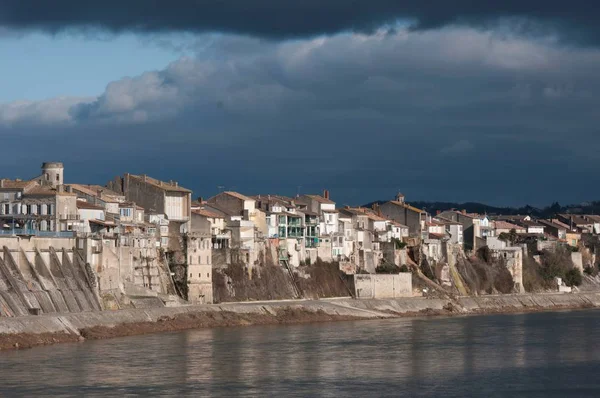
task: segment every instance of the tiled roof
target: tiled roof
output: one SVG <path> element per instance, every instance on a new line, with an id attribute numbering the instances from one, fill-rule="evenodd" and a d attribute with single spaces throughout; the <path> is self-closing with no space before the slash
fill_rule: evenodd
<path id="1" fill-rule="evenodd" d="M 3 188 L 8 189 L 23 189 L 27 187 L 32 184 L 36 184 L 35 183 L 34 181 L 12 180 L 6 179 L 2 179 L 1 186 L 0 190 L 1 189 Z"/>
<path id="2" fill-rule="evenodd" d="M 562 223 L 557 220 L 552 221 L 546 220 L 538 220 L 539 223 L 545 225 L 543 226 L 547 226 L 558 229 L 564 229 L 568 230 L 571 228 L 567 225 Z"/>
<path id="3" fill-rule="evenodd" d="M 405 203 L 396 201 L 390 201 L 390 203 L 402 207 L 411 211 L 421 213 L 425 213 L 425 211 L 421 209 L 415 207 Z"/>
<path id="4" fill-rule="evenodd" d="M 207 209 L 195 209 L 197 210 L 192 210 L 192 213 L 206 217 L 211 218 L 224 218 L 223 216 L 215 212 L 211 211 Z"/>
<path id="5" fill-rule="evenodd" d="M 169 192 L 176 192 L 191 193 L 192 191 L 188 189 L 178 186 L 173 185 L 168 182 L 164 182 L 147 176 L 141 176 L 137 175 L 129 174 L 129 177 L 133 178 L 146 183 L 163 190 Z"/>
<path id="6" fill-rule="evenodd" d="M 514 229 L 516 230 L 523 229 L 523 227 L 504 221 L 500 220 L 496 221 L 495 222 L 495 228 L 498 229 L 507 229 L 509 230 Z"/>
<path id="7" fill-rule="evenodd" d="M 304 195 L 307 197 L 320 203 L 329 204 L 334 204 L 336 203 L 319 195 L 314 195 L 310 194 L 312 195 Z"/>
<path id="8" fill-rule="evenodd" d="M 104 210 L 104 208 L 100 206 L 90 203 L 80 200 L 78 200 L 77 203 L 77 208 L 80 209 L 100 210 Z"/>
<path id="9" fill-rule="evenodd" d="M 54 196 L 58 195 L 63 196 L 76 196 L 75 194 L 66 192 L 60 192 L 53 188 L 49 187 L 38 186 L 29 190 L 24 194 L 27 196 Z"/>
<path id="10" fill-rule="evenodd" d="M 451 220 L 444 217 L 438 216 L 436 216 L 435 219 L 438 223 L 445 225 L 462 225 L 461 223 L 454 221 Z"/>
<path id="11" fill-rule="evenodd" d="M 225 191 L 222 193 L 236 198 L 242 200 L 246 201 L 255 200 L 252 198 L 237 192 L 233 191 Z"/>

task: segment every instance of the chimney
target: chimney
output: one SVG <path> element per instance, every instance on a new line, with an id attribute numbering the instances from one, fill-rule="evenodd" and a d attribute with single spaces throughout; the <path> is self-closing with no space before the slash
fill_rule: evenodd
<path id="1" fill-rule="evenodd" d="M 144 174 L 143 177 L 143 181 L 146 182 L 147 182 L 147 175 Z"/>
<path id="2" fill-rule="evenodd" d="M 462 209 L 461 212 L 461 213 L 466 215 L 466 209 Z"/>
<path id="3" fill-rule="evenodd" d="M 200 204 L 202 204 L 204 202 L 202 197 L 201 196 L 197 198 L 199 199 L 197 199 Z"/>
<path id="4" fill-rule="evenodd" d="M 178 187 L 178 182 L 177 181 L 173 181 L 173 185 L 174 187 Z"/>
<path id="5" fill-rule="evenodd" d="M 323 196 L 325 199 L 329 199 L 329 192 L 328 190 L 324 190 L 323 192 Z"/>
<path id="6" fill-rule="evenodd" d="M 0 179 L 0 188 L 3 188 L 4 186 L 4 179 Z"/>
<path id="7" fill-rule="evenodd" d="M 436 215 L 437 215 L 441 214 L 441 210 L 437 209 L 439 210 L 436 210 Z"/>
<path id="8" fill-rule="evenodd" d="M 344 208 L 346 209 L 350 209 L 350 206 L 349 205 L 345 205 Z"/>

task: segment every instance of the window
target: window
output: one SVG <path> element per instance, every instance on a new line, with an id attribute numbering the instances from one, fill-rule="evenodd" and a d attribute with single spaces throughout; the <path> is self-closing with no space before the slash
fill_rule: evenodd
<path id="1" fill-rule="evenodd" d="M 24 214 L 32 214 L 32 205 L 28 204 L 27 206 L 26 204 L 26 209 Z"/>
<path id="2" fill-rule="evenodd" d="M 201 278 L 201 274 L 199 272 L 198 277 Z"/>
<path id="3" fill-rule="evenodd" d="M 119 210 L 121 211 L 120 212 L 121 216 L 128 217 L 132 216 L 131 215 L 131 209 L 129 208 L 123 208 Z"/>
<path id="4" fill-rule="evenodd" d="M 48 215 L 52 215 L 54 214 L 53 211 L 53 206 L 52 204 L 48 204 L 47 207 L 47 213 Z"/>
<path id="5" fill-rule="evenodd" d="M 10 204 L 4 204 L 4 214 L 10 214 Z"/>
<path id="6" fill-rule="evenodd" d="M 56 181 L 59 182 L 60 182 L 60 177 L 57 173 L 56 177 Z"/>
<path id="7" fill-rule="evenodd" d="M 210 276 L 209 272 L 208 274 L 207 272 L 207 278 L 211 277 Z"/>
<path id="8" fill-rule="evenodd" d="M 45 174 L 45 178 L 48 182 L 50 179 L 49 173 L 47 173 Z"/>

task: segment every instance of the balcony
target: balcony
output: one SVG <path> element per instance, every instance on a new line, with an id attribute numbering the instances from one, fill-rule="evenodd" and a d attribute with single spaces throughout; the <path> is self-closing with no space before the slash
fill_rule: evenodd
<path id="1" fill-rule="evenodd" d="M 317 217 L 313 217 L 307 216 L 305 218 L 305 223 L 306 225 L 315 226 L 319 224 L 318 218 Z"/>
<path id="2" fill-rule="evenodd" d="M 77 214 L 60 214 L 59 216 L 59 220 L 62 221 L 78 221 L 80 220 L 80 216 Z"/>
<path id="3" fill-rule="evenodd" d="M 59 232 L 49 231 L 41 231 L 33 229 L 19 228 L 9 229 L 0 230 L 0 236 L 22 235 L 44 237 L 67 238 L 71 238 L 75 237 L 75 231 L 63 231 Z"/>

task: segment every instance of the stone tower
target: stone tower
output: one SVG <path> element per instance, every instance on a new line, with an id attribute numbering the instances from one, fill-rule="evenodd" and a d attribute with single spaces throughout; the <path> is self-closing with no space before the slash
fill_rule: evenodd
<path id="1" fill-rule="evenodd" d="M 64 182 L 63 178 L 64 168 L 63 164 L 60 162 L 46 162 L 42 164 L 42 180 L 46 184 L 56 187 L 63 184 Z"/>

